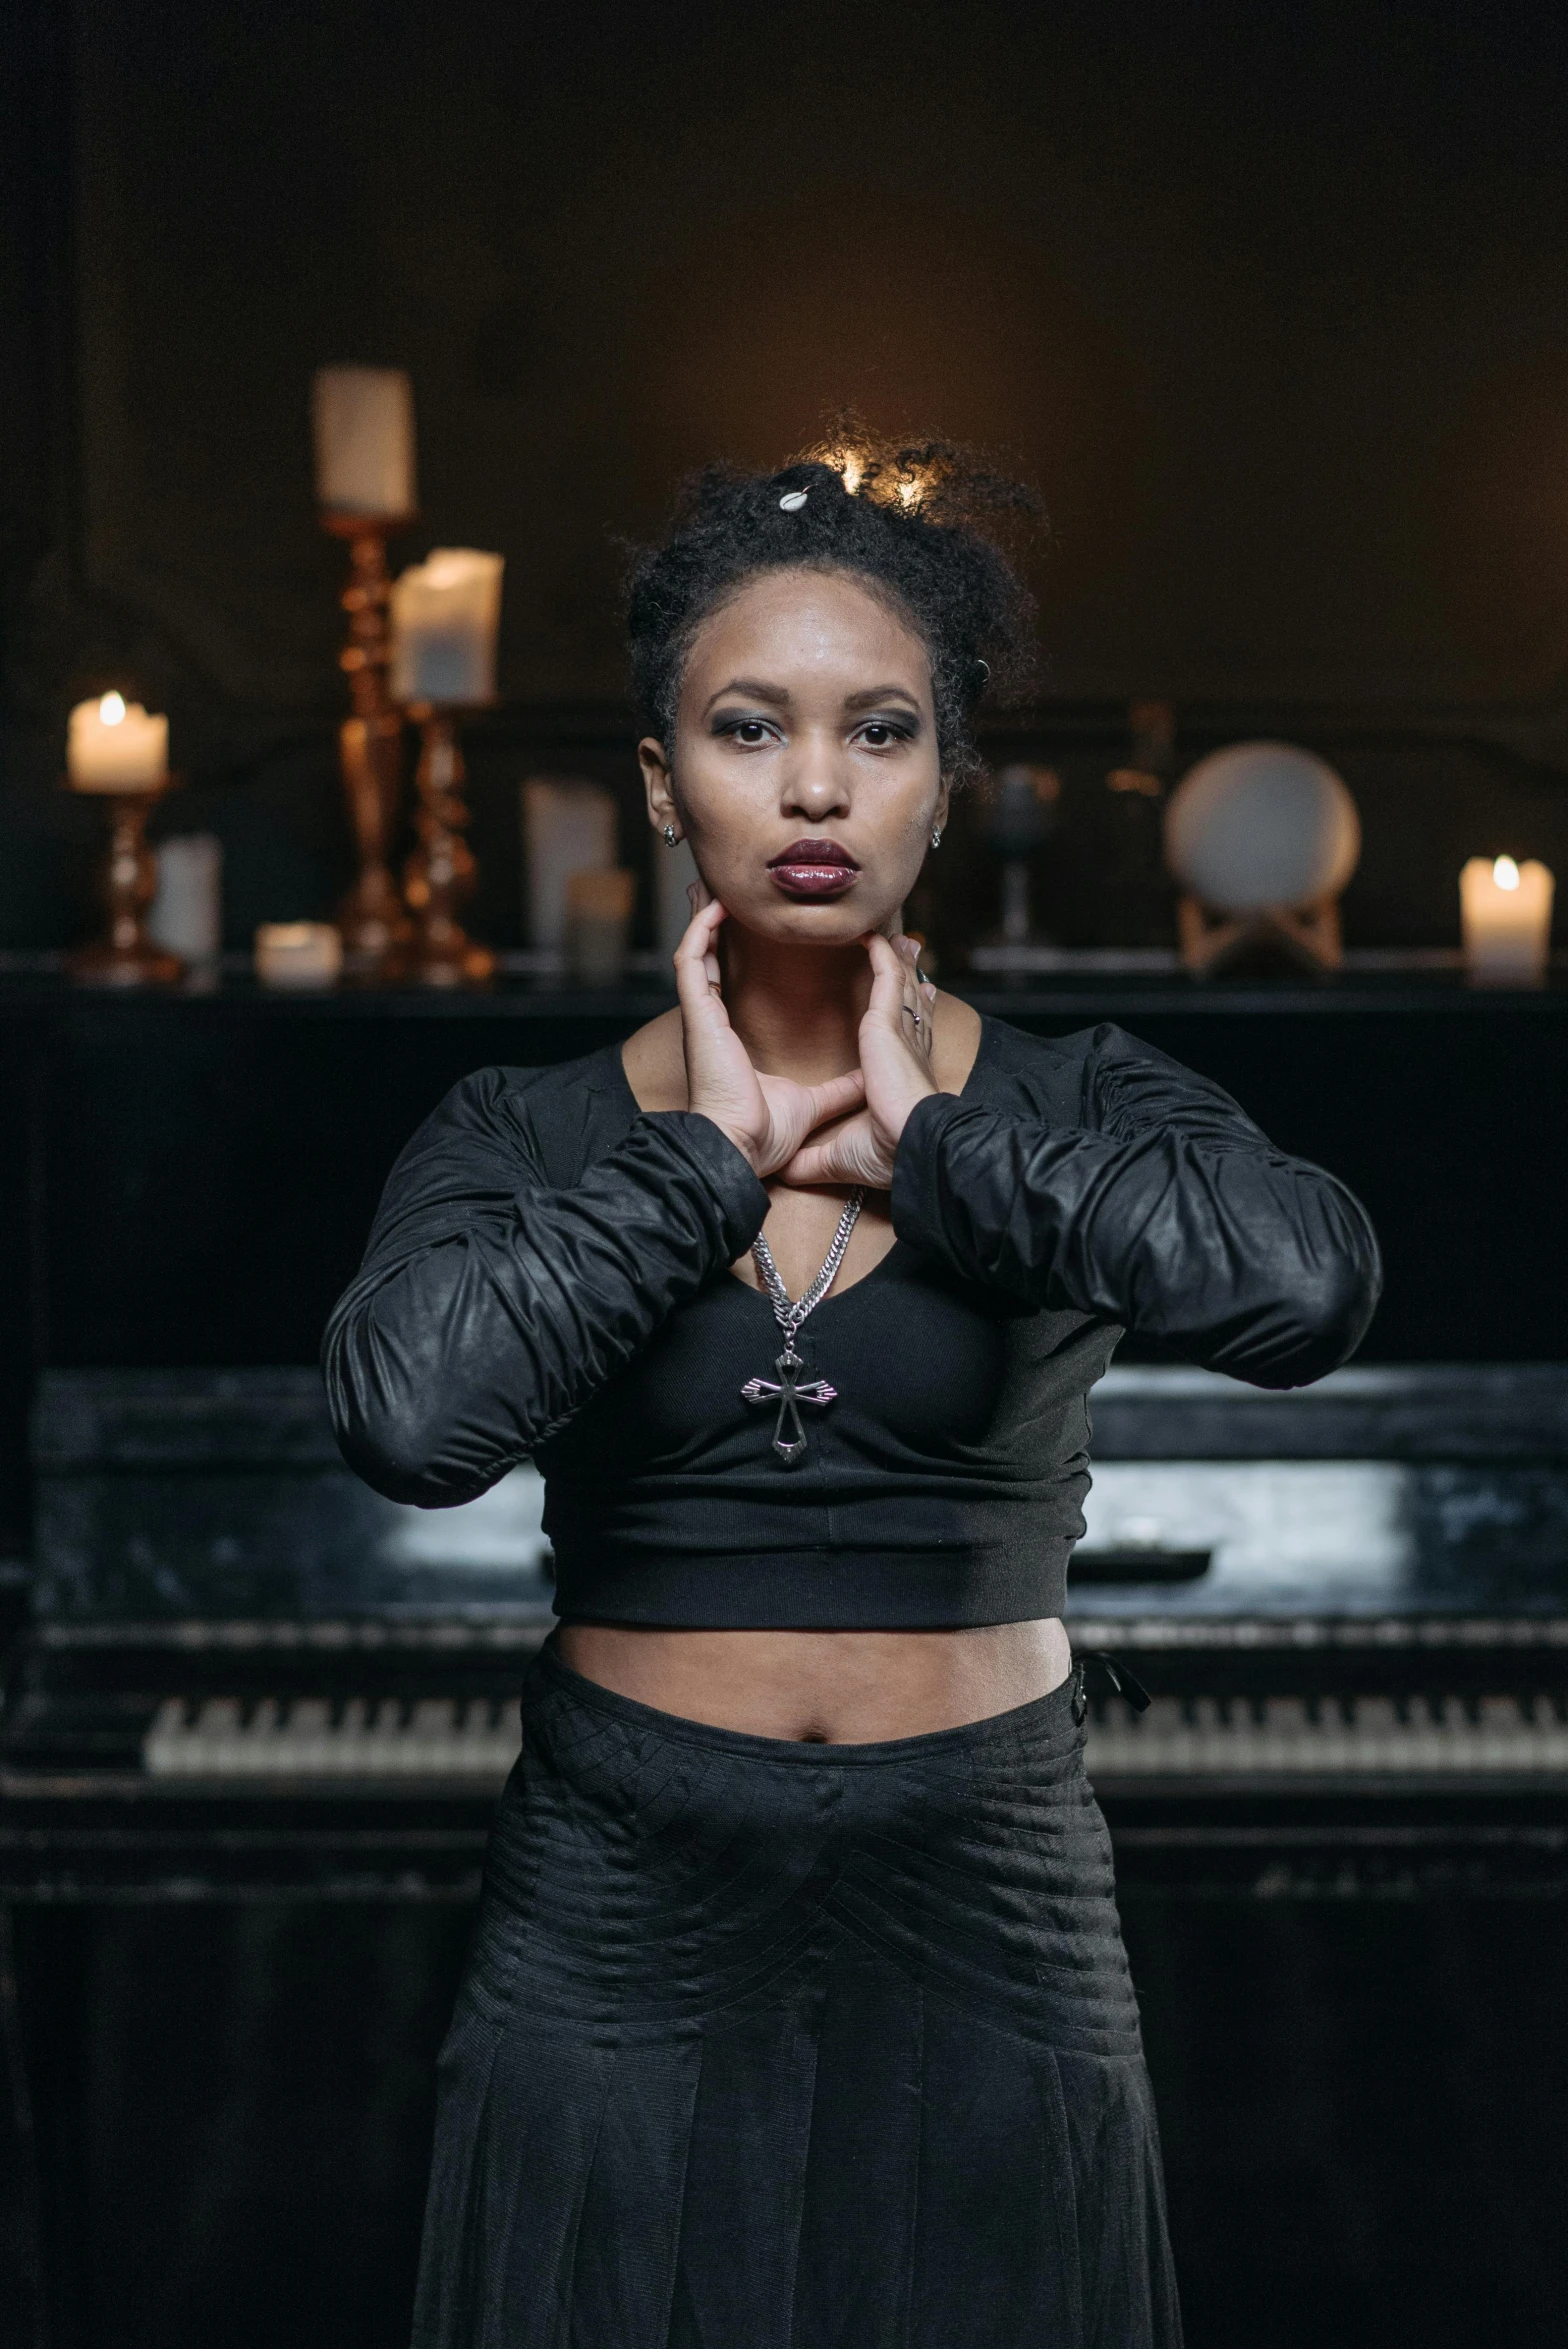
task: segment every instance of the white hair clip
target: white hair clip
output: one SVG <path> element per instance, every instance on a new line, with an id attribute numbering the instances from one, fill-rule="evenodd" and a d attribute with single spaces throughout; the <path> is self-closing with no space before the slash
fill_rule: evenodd
<path id="1" fill-rule="evenodd" d="M 809 494 L 807 490 L 793 490 L 782 495 L 779 500 L 779 508 L 786 512 L 797 512 L 806 504 Z"/>

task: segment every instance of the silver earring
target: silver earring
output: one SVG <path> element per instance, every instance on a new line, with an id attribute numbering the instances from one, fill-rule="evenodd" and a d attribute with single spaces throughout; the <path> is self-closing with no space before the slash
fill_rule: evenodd
<path id="1" fill-rule="evenodd" d="M 934 827 L 931 836 L 931 847 L 935 849 L 939 848 L 942 836 L 941 827 Z"/>
<path id="2" fill-rule="evenodd" d="M 667 822 L 663 827 L 662 835 L 666 845 L 673 850 L 679 843 L 673 824 Z"/>

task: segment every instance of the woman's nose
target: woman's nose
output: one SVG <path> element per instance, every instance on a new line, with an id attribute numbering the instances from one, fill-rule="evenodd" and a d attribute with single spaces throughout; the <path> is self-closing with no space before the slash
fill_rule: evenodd
<path id="1" fill-rule="evenodd" d="M 849 776 L 837 742 L 809 735 L 798 740 L 785 779 L 784 811 L 819 819 L 831 814 L 846 814 L 849 807 Z"/>

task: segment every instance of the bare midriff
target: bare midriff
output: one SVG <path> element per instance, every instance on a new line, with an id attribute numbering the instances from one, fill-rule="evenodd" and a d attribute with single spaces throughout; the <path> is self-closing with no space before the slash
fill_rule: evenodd
<path id="1" fill-rule="evenodd" d="M 1067 1635 L 1059 1618 L 989 1626 L 907 1630 L 688 1629 L 583 1623 L 561 1624 L 555 1638 L 562 1661 L 588 1679 L 659 1710 L 703 1723 L 769 1738 L 842 1744 L 879 1742 L 958 1727 L 1024 1705 L 1062 1684 L 1072 1665 Z"/>
<path id="2" fill-rule="evenodd" d="M 565 1622 L 555 1636 L 560 1659 L 587 1679 L 656 1709 L 709 1725 L 782 1740 L 850 1744 L 879 1742 L 960 1727 L 1034 1701 L 1063 1683 L 1072 1667 L 1068 1637 L 1055 1617 L 994 1625 L 909 1629 L 707 1629 Z M 769 1241 L 791 1295 L 803 1290 L 827 1251 L 843 1198 L 770 1183 Z M 686 1107 L 678 1013 L 669 1013 L 637 1032 L 622 1050 L 628 1082 L 644 1110 Z M 966 1004 L 941 995 L 936 1074 L 946 1089 L 959 1090 L 978 1048 L 979 1021 Z M 887 1199 L 867 1198 L 833 1291 L 838 1295 L 872 1270 L 894 1241 Z M 739 1279 L 761 1286 L 749 1253 L 730 1268 Z"/>

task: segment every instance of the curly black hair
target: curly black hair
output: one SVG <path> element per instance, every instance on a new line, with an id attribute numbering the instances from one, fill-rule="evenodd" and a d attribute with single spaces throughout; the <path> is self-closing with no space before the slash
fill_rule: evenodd
<path id="1" fill-rule="evenodd" d="M 888 603 L 925 643 L 930 657 L 939 753 L 945 779 L 959 785 L 979 767 L 971 726 L 982 694 L 1015 701 L 1033 680 L 1036 661 L 1033 601 L 1000 542 L 1044 520 L 1037 494 L 948 442 L 930 441 L 911 446 L 878 445 L 856 428 L 768 476 L 712 465 L 684 484 L 664 542 L 637 554 L 627 580 L 626 616 L 633 685 L 646 726 L 671 751 L 683 665 L 700 623 L 750 578 L 772 568 L 849 572 Z"/>

